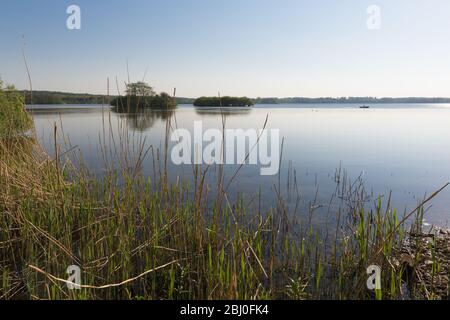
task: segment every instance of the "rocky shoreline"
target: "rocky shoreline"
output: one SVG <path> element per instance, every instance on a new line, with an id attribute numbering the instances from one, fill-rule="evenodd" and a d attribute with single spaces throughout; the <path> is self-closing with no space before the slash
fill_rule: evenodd
<path id="1" fill-rule="evenodd" d="M 400 250 L 393 262 L 397 269 L 405 271 L 403 277 L 406 284 L 405 292 L 403 292 L 405 299 L 421 299 L 442 300 L 450 298 L 449 278 L 450 274 L 450 229 L 434 227 L 428 232 L 409 233 L 409 237 Z"/>

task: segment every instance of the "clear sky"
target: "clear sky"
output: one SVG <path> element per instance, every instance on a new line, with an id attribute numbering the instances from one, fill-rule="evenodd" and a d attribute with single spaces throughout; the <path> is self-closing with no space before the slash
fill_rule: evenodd
<path id="1" fill-rule="evenodd" d="M 106 77 L 118 78 L 120 88 L 127 79 L 126 63 L 128 59 L 131 80 L 142 80 L 147 69 L 146 80 L 158 91 L 172 92 L 175 86 L 179 96 L 196 97 L 202 95 L 246 95 L 251 97 L 294 96 L 450 96 L 450 0 L 198 0 L 0 0 L 0 75 L 3 80 L 20 88 L 27 88 L 27 78 L 21 51 L 24 46 L 35 90 L 55 90 L 75 92 L 106 93 Z M 81 30 L 66 29 L 67 7 L 76 3 L 81 9 Z M 374 4 L 381 8 L 381 30 L 367 29 L 367 8 Z"/>

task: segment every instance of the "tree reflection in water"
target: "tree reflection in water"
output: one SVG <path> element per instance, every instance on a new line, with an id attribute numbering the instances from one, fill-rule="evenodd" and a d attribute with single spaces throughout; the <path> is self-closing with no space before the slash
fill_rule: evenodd
<path id="1" fill-rule="evenodd" d="M 114 106 L 112 109 L 113 112 L 118 114 L 120 118 L 125 119 L 128 126 L 131 129 L 143 132 L 153 127 L 158 120 L 166 120 L 170 118 L 174 113 L 174 109 L 150 109 L 128 110 L 122 110 Z"/>
<path id="2" fill-rule="evenodd" d="M 203 116 L 219 116 L 224 115 L 225 117 L 232 116 L 241 116 L 250 114 L 253 110 L 253 108 L 247 107 L 221 107 L 223 108 L 215 107 L 197 107 L 195 108 L 196 114 Z"/>

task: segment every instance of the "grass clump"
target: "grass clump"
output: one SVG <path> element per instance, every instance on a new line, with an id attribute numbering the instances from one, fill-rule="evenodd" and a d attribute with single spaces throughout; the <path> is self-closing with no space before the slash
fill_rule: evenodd
<path id="1" fill-rule="evenodd" d="M 0 80 L 0 137 L 15 135 L 30 129 L 32 126 L 32 120 L 25 109 L 23 96 L 17 92 L 13 86 L 4 86 L 4 82 Z"/>

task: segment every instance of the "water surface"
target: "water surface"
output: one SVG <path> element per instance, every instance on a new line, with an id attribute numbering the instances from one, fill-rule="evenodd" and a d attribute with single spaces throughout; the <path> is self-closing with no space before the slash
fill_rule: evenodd
<path id="1" fill-rule="evenodd" d="M 352 180 L 361 177 L 369 194 L 373 194 L 372 201 L 379 195 L 387 196 L 392 191 L 393 203 L 400 212 L 414 208 L 420 199 L 436 190 L 450 180 L 450 104 L 389 104 L 375 105 L 368 109 L 360 109 L 358 105 L 316 104 L 288 105 L 258 105 L 251 109 L 227 109 L 225 115 L 227 128 L 262 128 L 268 114 L 267 128 L 280 129 L 280 134 L 284 139 L 284 144 L 281 171 L 282 190 L 286 190 L 288 169 L 295 170 L 304 209 L 317 196 L 317 204 L 327 204 L 335 188 L 335 175 L 337 168 L 342 168 Z M 104 106 L 36 106 L 32 107 L 38 138 L 51 154 L 54 148 L 53 131 L 55 122 L 67 144 L 80 150 L 87 165 L 100 174 L 104 168 L 99 152 L 105 126 L 117 136 L 119 130 L 124 127 L 133 141 L 145 141 L 146 145 L 163 146 L 167 117 L 173 117 L 174 126 L 192 130 L 195 120 L 202 120 L 204 128 L 222 128 L 222 118 L 217 109 L 209 108 L 198 109 L 188 105 L 179 106 L 172 114 L 156 111 L 137 114 L 119 114 Z M 275 206 L 274 188 L 279 184 L 279 176 L 264 177 L 259 175 L 259 166 L 245 165 L 230 188 L 230 195 L 242 191 L 250 202 L 259 191 L 262 195 L 259 205 L 264 207 Z M 434 200 L 426 215 L 427 222 L 446 225 L 450 215 L 450 190 L 446 190 Z M 169 170 L 172 178 L 178 175 L 189 177 L 192 173 L 192 167 L 187 165 L 177 166 L 169 163 Z M 153 168 L 152 161 L 149 157 L 143 164 L 144 173 L 151 176 Z M 237 166 L 225 166 L 226 176 L 231 177 Z M 318 220 L 329 219 L 320 210 Z M 295 201 L 291 199 L 289 206 L 295 206 Z M 209 182 L 214 184 L 214 177 L 210 177 Z"/>

